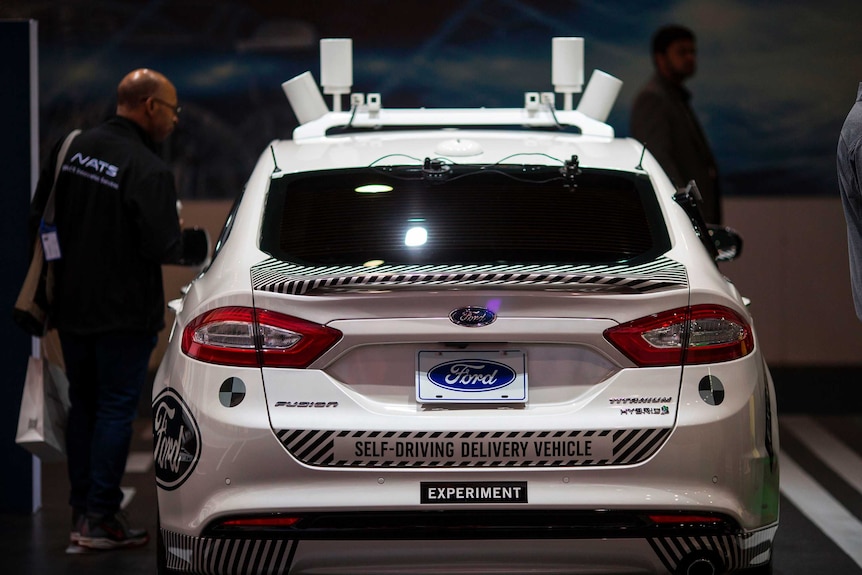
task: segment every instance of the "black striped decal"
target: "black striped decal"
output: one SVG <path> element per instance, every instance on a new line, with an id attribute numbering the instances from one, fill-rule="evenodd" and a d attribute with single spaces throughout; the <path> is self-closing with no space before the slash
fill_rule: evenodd
<path id="1" fill-rule="evenodd" d="M 295 540 L 281 539 L 251 539 L 195 537 L 176 533 L 162 529 L 161 533 L 166 550 L 166 568 L 180 572 L 213 575 L 229 573 L 280 575 L 288 574 L 299 542 Z M 776 525 L 762 530 L 737 535 L 711 536 L 677 536 L 649 538 L 648 542 L 668 571 L 674 573 L 685 558 L 694 553 L 712 553 L 724 564 L 718 568 L 730 572 L 762 565 L 770 560 Z"/>
<path id="2" fill-rule="evenodd" d="M 295 458 L 308 465 L 324 467 L 427 468 L 504 467 L 557 467 L 631 465 L 644 461 L 656 452 L 671 432 L 669 428 L 619 430 L 495 432 L 437 432 L 315 430 L 276 430 L 277 438 Z M 358 454 L 354 457 L 344 456 L 351 449 L 343 447 L 367 443 L 376 446 L 375 454 Z M 381 448 L 385 443 L 392 446 L 401 445 L 424 446 L 423 452 L 417 446 L 408 453 Z M 501 450 L 499 444 L 524 446 L 522 450 Z"/>
<path id="3" fill-rule="evenodd" d="M 468 266 L 382 266 L 373 270 L 357 266 L 321 267 L 303 266 L 270 258 L 251 267 L 252 287 L 256 290 L 296 295 L 308 294 L 318 290 L 337 291 L 407 287 L 533 287 L 539 289 L 554 287 L 580 288 L 591 291 L 627 291 L 641 293 L 687 286 L 686 269 L 678 262 L 662 257 L 653 262 L 636 266 L 598 266 L 594 265 L 568 266 L 535 265 L 529 266 L 472 265 Z"/>
<path id="4" fill-rule="evenodd" d="M 208 574 L 241 573 L 246 574 L 264 573 L 274 575 L 288 573 L 298 542 L 293 540 L 273 539 L 242 539 L 195 537 L 175 533 L 163 529 L 161 532 L 166 550 L 167 568 L 181 572 Z"/>
<path id="5" fill-rule="evenodd" d="M 711 552 L 718 556 L 723 563 L 723 570 L 731 572 L 741 569 L 752 568 L 766 563 L 770 560 L 773 540 L 778 526 L 774 526 L 765 529 L 739 535 L 688 537 L 676 536 L 670 537 L 650 538 L 649 543 L 667 569 L 674 573 L 682 561 L 693 553 Z"/>

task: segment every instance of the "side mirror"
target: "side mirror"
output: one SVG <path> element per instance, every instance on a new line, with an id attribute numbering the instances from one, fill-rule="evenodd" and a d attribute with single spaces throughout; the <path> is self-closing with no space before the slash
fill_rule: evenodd
<path id="1" fill-rule="evenodd" d="M 183 252 L 179 264 L 187 266 L 198 266 L 204 264 L 209 259 L 210 245 L 210 240 L 209 235 L 206 229 L 198 228 L 187 228 L 182 230 Z"/>
<path id="2" fill-rule="evenodd" d="M 688 216 L 696 233 L 704 246 L 716 262 L 725 262 L 734 260 L 742 254 L 743 238 L 732 228 L 719 225 L 706 223 L 699 206 L 702 201 L 701 195 L 693 179 L 686 188 L 679 189 L 674 196 L 676 203 L 681 206 Z"/>
<path id="3" fill-rule="evenodd" d="M 729 227 L 707 224 L 708 235 L 716 249 L 717 254 L 715 257 L 715 262 L 724 262 L 731 261 L 737 258 L 741 255 L 743 246 L 743 239 L 737 231 Z"/>

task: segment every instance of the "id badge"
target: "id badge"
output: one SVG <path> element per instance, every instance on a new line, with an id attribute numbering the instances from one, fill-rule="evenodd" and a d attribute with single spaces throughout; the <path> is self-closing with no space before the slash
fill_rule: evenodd
<path id="1" fill-rule="evenodd" d="M 62 258 L 56 227 L 52 225 L 47 225 L 41 222 L 40 227 L 40 236 L 44 254 L 46 261 L 55 261 Z"/>

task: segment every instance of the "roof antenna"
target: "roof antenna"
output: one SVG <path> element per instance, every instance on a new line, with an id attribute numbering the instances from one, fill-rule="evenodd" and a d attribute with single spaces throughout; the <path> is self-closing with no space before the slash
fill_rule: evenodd
<path id="1" fill-rule="evenodd" d="M 274 146 L 270 145 L 271 154 L 273 159 L 274 167 L 273 173 L 277 173 L 281 172 L 281 171 L 277 164 L 276 157 L 274 150 Z"/>
<path id="2" fill-rule="evenodd" d="M 439 159 L 432 159 L 427 156 L 424 160 L 422 171 L 423 173 L 423 178 L 427 181 L 441 181 L 445 180 L 449 177 L 451 168 Z"/>
<path id="3" fill-rule="evenodd" d="M 641 171 L 643 171 L 642 163 L 645 155 L 646 147 L 646 142 L 643 142 L 643 146 L 641 156 L 638 165 L 634 168 Z"/>
<path id="4" fill-rule="evenodd" d="M 563 176 L 573 187 L 578 187 L 575 183 L 575 179 L 581 172 L 579 165 L 579 159 L 577 155 L 572 155 L 570 159 L 565 161 L 564 167 L 560 169 L 560 172 Z"/>

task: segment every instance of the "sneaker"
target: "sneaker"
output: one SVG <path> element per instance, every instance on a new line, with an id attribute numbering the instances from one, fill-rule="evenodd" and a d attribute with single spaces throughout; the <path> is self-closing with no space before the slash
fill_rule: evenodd
<path id="1" fill-rule="evenodd" d="M 148 532 L 144 529 L 131 528 L 125 515 L 120 511 L 113 515 L 103 516 L 87 515 L 82 527 L 78 543 L 82 547 L 89 549 L 98 549 L 103 550 L 141 546 L 146 544 L 149 540 Z"/>
<path id="2" fill-rule="evenodd" d="M 69 539 L 69 544 L 66 549 L 66 554 L 76 554 L 87 553 L 87 549 L 79 545 L 80 538 L 84 523 L 86 519 L 86 515 L 83 511 L 73 510 L 71 527 Z"/>
<path id="3" fill-rule="evenodd" d="M 77 545 L 86 515 L 83 511 L 73 510 L 70 535 L 69 540 L 70 544 Z"/>

